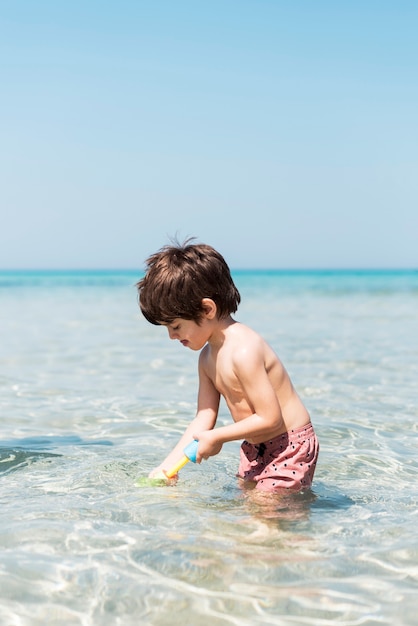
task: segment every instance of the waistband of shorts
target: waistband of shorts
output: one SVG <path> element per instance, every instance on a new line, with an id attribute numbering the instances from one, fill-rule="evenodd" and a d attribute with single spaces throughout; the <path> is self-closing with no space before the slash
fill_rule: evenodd
<path id="1" fill-rule="evenodd" d="M 278 443 L 288 443 L 299 442 L 302 440 L 315 436 L 315 432 L 312 424 L 313 423 L 309 422 L 301 427 L 287 431 L 283 433 L 272 439 L 265 441 L 264 444 L 267 447 L 274 445 L 274 446 Z"/>

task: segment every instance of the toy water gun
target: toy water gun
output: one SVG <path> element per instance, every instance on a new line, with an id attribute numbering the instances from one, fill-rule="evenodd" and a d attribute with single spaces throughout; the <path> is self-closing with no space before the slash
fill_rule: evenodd
<path id="1" fill-rule="evenodd" d="M 168 471 L 164 473 L 167 478 L 171 478 L 174 476 L 190 461 L 196 464 L 196 458 L 198 447 L 198 442 L 199 441 L 195 440 L 190 443 L 184 448 L 184 456 Z"/>
<path id="2" fill-rule="evenodd" d="M 137 486 L 154 486 L 167 484 L 167 480 L 172 478 L 190 461 L 196 464 L 196 459 L 199 441 L 195 440 L 187 445 L 184 449 L 184 455 L 169 471 L 165 472 L 161 471 L 151 478 L 147 477 L 138 479 Z"/>

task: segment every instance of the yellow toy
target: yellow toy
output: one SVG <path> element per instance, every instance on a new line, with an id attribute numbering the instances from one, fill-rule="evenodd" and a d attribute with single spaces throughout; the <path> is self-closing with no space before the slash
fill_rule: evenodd
<path id="1" fill-rule="evenodd" d="M 161 471 L 151 478 L 142 478 L 137 481 L 137 486 L 150 486 L 167 484 L 167 480 L 172 478 L 190 461 L 196 464 L 196 458 L 198 447 L 198 441 L 195 440 L 188 444 L 184 450 L 184 455 L 169 471 L 165 472 Z"/>

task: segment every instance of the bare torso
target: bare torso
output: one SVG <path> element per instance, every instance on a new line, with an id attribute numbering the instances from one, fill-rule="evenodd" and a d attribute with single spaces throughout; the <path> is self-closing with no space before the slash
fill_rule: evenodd
<path id="1" fill-rule="evenodd" d="M 274 351 L 256 332 L 242 324 L 234 322 L 223 330 L 222 342 L 212 342 L 205 347 L 202 355 L 204 370 L 215 388 L 224 398 L 234 421 L 238 422 L 255 413 L 260 413 L 256 405 L 258 401 L 257 389 L 248 392 L 243 383 L 246 375 L 245 368 L 250 359 L 255 360 L 263 368 L 268 380 L 260 379 L 260 395 L 264 384 L 269 384 L 273 390 L 278 402 L 277 417 L 273 422 L 268 432 L 259 437 L 254 436 L 246 440 L 256 444 L 260 443 L 292 429 L 296 429 L 309 423 L 310 417 L 293 386 L 287 371 Z"/>

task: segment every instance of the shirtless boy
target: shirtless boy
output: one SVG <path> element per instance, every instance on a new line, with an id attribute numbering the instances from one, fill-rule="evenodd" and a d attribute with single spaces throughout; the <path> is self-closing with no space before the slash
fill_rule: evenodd
<path id="1" fill-rule="evenodd" d="M 244 484 L 264 491 L 301 490 L 311 485 L 315 469 L 319 447 L 309 414 L 295 390 L 285 368 L 271 347 L 253 330 L 232 318 L 238 307 L 240 296 L 224 259 L 213 247 L 203 244 L 193 244 L 189 240 L 182 244 L 166 246 L 148 258 L 145 276 L 137 283 L 141 312 L 151 324 L 166 326 L 170 338 L 195 351 L 199 351 L 199 389 L 196 415 L 177 444 L 161 464 L 151 472 L 152 476 L 173 466 L 183 455 L 183 448 L 194 439 L 198 440 L 197 462 L 218 454 L 226 442 L 242 439 L 238 475 Z M 231 424 L 215 428 L 221 394 L 225 399 L 233 420 Z"/>

